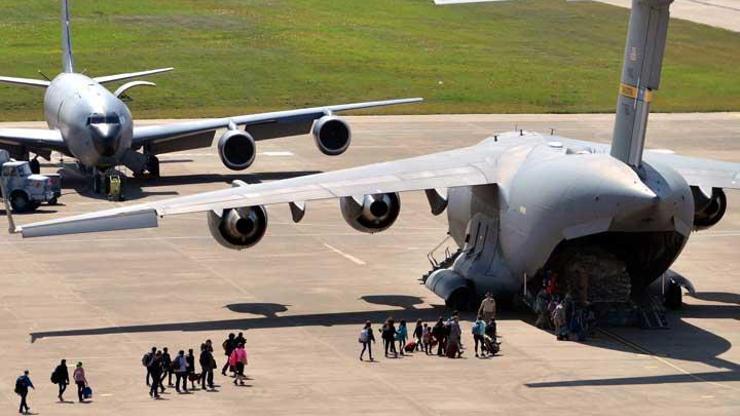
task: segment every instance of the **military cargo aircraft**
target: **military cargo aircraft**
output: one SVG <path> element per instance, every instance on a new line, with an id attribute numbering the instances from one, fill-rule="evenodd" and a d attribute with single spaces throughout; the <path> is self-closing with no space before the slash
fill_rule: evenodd
<path id="1" fill-rule="evenodd" d="M 30 237 L 151 227 L 157 227 L 159 217 L 200 212 L 205 213 L 211 233 L 219 245 L 240 251 L 260 242 L 268 225 L 266 205 L 289 204 L 295 222 L 302 220 L 308 201 L 338 198 L 342 216 L 351 227 L 361 232 L 374 233 L 388 229 L 400 215 L 401 203 L 399 192 L 425 190 L 434 216 L 447 210 L 449 233 L 462 250 L 447 267 L 440 268 L 426 279 L 426 286 L 452 306 L 464 305 L 489 290 L 499 299 L 519 293 L 525 285 L 545 272 L 569 266 L 586 253 L 596 261 L 584 262 L 580 272 L 592 279 L 603 264 L 619 264 L 612 278 L 625 280 L 633 295 L 644 290 L 653 281 L 666 272 L 684 248 L 693 230 L 704 230 L 720 222 L 728 206 L 724 189 L 740 189 L 740 164 L 708 160 L 643 149 L 651 100 L 659 85 L 671 0 L 633 0 L 612 142 L 608 145 L 524 131 L 507 132 L 489 138 L 474 146 L 417 157 L 250 186 L 237 181 L 232 188 L 27 225 L 14 230 Z"/>
<path id="2" fill-rule="evenodd" d="M 30 151 L 37 155 L 31 162 L 32 171 L 39 173 L 38 155 L 49 160 L 52 150 L 76 158 L 82 172 L 91 176 L 95 190 L 102 190 L 106 171 L 115 166 L 124 165 L 138 175 L 147 174 L 158 178 L 160 171 L 157 155 L 166 153 L 211 146 L 217 129 L 227 128 L 218 141 L 218 151 L 223 164 L 231 170 L 245 170 L 254 162 L 256 154 L 256 141 L 312 133 L 319 151 L 330 156 L 339 155 L 346 151 L 351 141 L 350 125 L 334 114 L 344 111 L 418 102 L 419 98 L 358 103 L 182 122 L 157 126 L 135 126 L 130 110 L 121 99 L 128 90 L 135 87 L 156 85 L 146 81 L 133 81 L 124 84 L 113 92 L 105 88 L 104 84 L 149 76 L 173 70 L 169 68 L 91 78 L 75 71 L 68 0 L 61 0 L 62 73 L 51 80 L 40 80 L 0 76 L 0 83 L 4 83 L 45 89 L 44 116 L 49 129 L 30 129 L 0 128 L 0 148 L 7 150 L 15 159 L 28 160 Z"/>

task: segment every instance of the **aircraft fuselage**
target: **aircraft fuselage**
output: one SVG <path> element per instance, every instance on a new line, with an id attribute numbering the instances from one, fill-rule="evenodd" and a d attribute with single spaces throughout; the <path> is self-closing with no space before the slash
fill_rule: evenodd
<path id="1" fill-rule="evenodd" d="M 555 136 L 539 136 L 541 140 L 520 140 L 517 133 L 498 137 L 498 142 L 512 142 L 495 164 L 485 166 L 501 179 L 494 185 L 454 188 L 450 190 L 448 200 L 449 233 L 464 251 L 450 269 L 441 271 L 454 273 L 471 283 L 479 296 L 489 290 L 497 294 L 512 294 L 521 290 L 523 281 L 534 277 L 554 261 L 563 248 L 587 239 L 589 246 L 599 246 L 624 262 L 632 278 L 633 287 L 646 285 L 668 269 L 684 247 L 693 226 L 694 201 L 690 187 L 682 176 L 670 167 L 646 160 L 638 172 L 608 154 L 608 150 L 577 145 Z M 483 152 L 495 139 L 490 139 L 478 145 Z"/>
<path id="2" fill-rule="evenodd" d="M 52 80 L 51 85 L 47 88 L 44 99 L 44 111 L 45 119 L 49 127 L 60 131 L 72 156 L 78 159 L 83 166 L 104 169 L 119 164 L 123 155 L 131 146 L 133 134 L 133 120 L 129 109 L 124 103 L 96 81 L 82 74 L 62 73 Z"/>

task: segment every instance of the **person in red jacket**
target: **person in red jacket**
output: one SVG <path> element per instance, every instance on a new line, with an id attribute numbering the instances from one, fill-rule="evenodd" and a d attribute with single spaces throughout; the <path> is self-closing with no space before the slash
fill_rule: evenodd
<path id="1" fill-rule="evenodd" d="M 248 362 L 247 356 L 247 352 L 243 343 L 239 343 L 236 348 L 232 353 L 229 358 L 229 364 L 234 367 L 236 371 L 236 375 L 234 381 L 234 383 L 236 386 L 238 381 L 241 385 L 245 385 L 245 378 L 244 369 Z"/>

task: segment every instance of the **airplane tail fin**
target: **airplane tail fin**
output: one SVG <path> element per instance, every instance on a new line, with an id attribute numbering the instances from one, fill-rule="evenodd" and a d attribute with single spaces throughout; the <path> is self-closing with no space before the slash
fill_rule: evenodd
<path id="1" fill-rule="evenodd" d="M 623 64 L 611 150 L 611 155 L 634 168 L 639 168 L 642 161 L 648 117 L 654 92 L 659 86 L 663 59 L 669 22 L 669 8 L 673 0 L 633 0 Z"/>
<path id="2" fill-rule="evenodd" d="M 61 18 L 62 52 L 62 69 L 64 73 L 74 73 L 74 61 L 72 49 L 72 44 L 70 24 L 70 17 L 68 0 L 61 0 Z"/>

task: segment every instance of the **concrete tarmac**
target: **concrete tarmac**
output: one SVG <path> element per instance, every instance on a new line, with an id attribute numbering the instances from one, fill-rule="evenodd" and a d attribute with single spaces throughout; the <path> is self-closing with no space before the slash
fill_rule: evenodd
<path id="1" fill-rule="evenodd" d="M 363 322 L 370 319 L 376 330 L 385 318 L 432 321 L 443 312 L 441 301 L 419 284 L 418 278 L 430 268 L 425 255 L 445 237 L 447 218 L 431 216 L 423 193 L 403 194 L 401 216 L 393 228 L 376 236 L 357 233 L 343 222 L 336 201 L 312 203 L 302 224 L 292 224 L 288 206 L 269 207 L 269 230 L 261 244 L 241 253 L 220 248 L 210 237 L 204 215 L 177 216 L 162 220 L 160 229 L 28 240 L 6 235 L 0 236 L 0 352 L 0 413 L 16 412 L 19 398 L 12 392 L 15 378 L 27 367 L 37 388 L 28 397 L 33 412 L 43 415 L 229 415 L 239 412 L 262 415 L 484 415 L 499 414 L 740 415 L 740 286 L 740 192 L 728 191 L 729 209 L 721 224 L 694 236 L 673 268 L 694 282 L 698 296 L 685 298 L 685 308 L 669 315 L 671 330 L 611 329 L 584 343 L 556 341 L 552 334 L 533 327 L 531 315 L 502 312 L 498 326 L 503 343 L 501 355 L 491 359 L 475 359 L 469 321 L 463 322 L 465 353 L 459 361 L 416 354 L 398 359 L 384 358 L 379 344 L 374 345 L 376 363 L 360 362 L 357 339 Z M 321 155 L 309 136 L 260 142 L 258 159 L 246 174 L 235 174 L 222 166 L 214 148 L 162 156 L 161 181 L 129 181 L 129 203 L 224 188 L 230 180 L 265 181 L 424 154 L 477 143 L 489 134 L 519 128 L 556 133 L 575 138 L 605 141 L 611 135 L 612 115 L 446 116 L 351 117 L 354 140 L 346 155 L 332 158 Z M 179 395 L 170 388 L 160 401 L 149 399 L 140 357 L 153 346 L 195 350 L 206 338 L 215 341 L 218 364 L 225 362 L 220 346 L 225 335 L 244 330 L 250 355 L 248 387 L 235 387 L 229 378 L 217 375 L 218 391 Z M 648 146 L 735 162 L 740 161 L 740 113 L 654 115 L 650 119 Z M 58 403 L 49 375 L 62 357 L 71 365 L 82 360 L 95 395 L 90 404 Z M 109 208 L 118 204 L 92 197 L 82 187 L 65 190 L 60 206 L 42 207 L 37 214 L 16 217 L 24 223 Z M 42 167 L 47 173 L 57 170 L 56 162 Z M 66 394 L 67 401 L 76 399 L 73 387 Z"/>
<path id="2" fill-rule="evenodd" d="M 740 32 L 740 0 L 675 0 L 670 9 L 671 17 L 717 27 L 736 32 Z M 595 0 L 599 2 L 625 8 L 631 8 L 632 0 Z"/>

